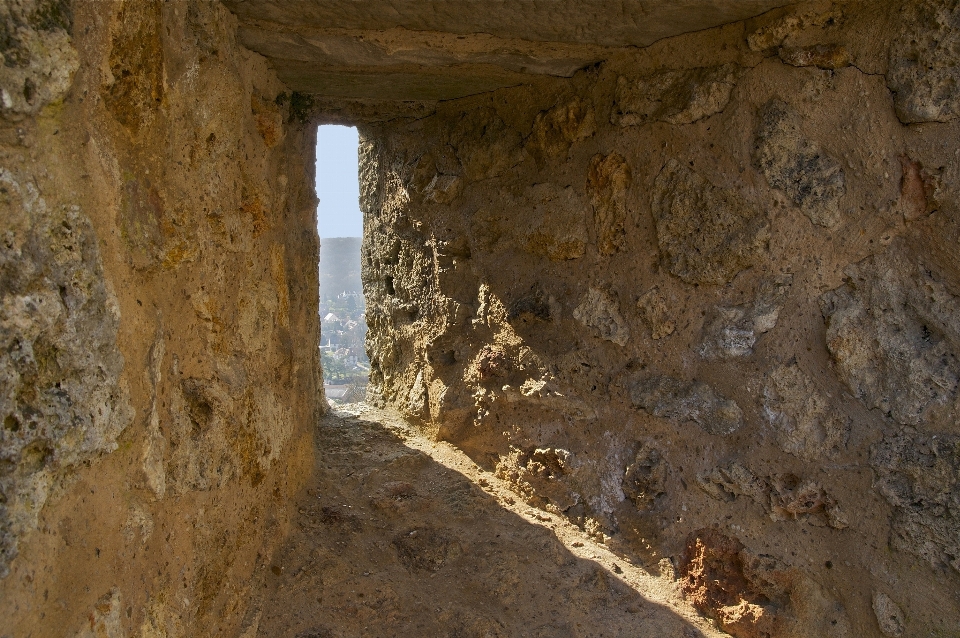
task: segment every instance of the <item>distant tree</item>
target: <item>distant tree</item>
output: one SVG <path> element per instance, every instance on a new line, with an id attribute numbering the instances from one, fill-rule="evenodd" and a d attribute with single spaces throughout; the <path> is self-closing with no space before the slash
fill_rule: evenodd
<path id="1" fill-rule="evenodd" d="M 337 381 L 344 381 L 347 377 L 347 372 L 345 364 L 328 351 L 321 351 L 321 362 L 325 381 L 331 383 Z"/>

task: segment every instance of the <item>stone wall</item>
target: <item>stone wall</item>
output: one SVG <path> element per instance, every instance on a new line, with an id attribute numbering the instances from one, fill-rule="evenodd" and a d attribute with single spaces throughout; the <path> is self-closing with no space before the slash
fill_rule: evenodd
<path id="1" fill-rule="evenodd" d="M 271 551 L 286 531 L 289 498 L 311 466 L 310 429 L 323 405 L 318 358 L 316 201 L 312 183 L 313 130 L 301 120 L 288 92 L 261 58 L 236 44 L 236 19 L 216 2 L 17 0 L 0 6 L 0 207 L 0 340 L 0 614 L 3 636 L 192 636 L 256 632 L 256 583 L 269 570 Z"/>
<path id="2" fill-rule="evenodd" d="M 669 558 L 690 601 L 734 636 L 951 636 L 960 624 L 960 392 L 960 252 L 957 50 L 960 14 L 955 1 L 812 3 L 768 13 L 761 18 L 661 41 L 647 49 L 621 53 L 566 80 L 549 80 L 439 104 L 432 116 L 363 126 L 361 199 L 365 217 L 364 273 L 373 400 L 395 406 L 509 481 L 530 504 L 564 514 L 627 557 L 652 568 Z"/>
<path id="3" fill-rule="evenodd" d="M 510 25 L 509 72 L 488 85 L 457 76 L 457 61 L 469 60 L 486 74 L 493 34 L 432 33 L 423 41 L 454 56 L 407 54 L 409 33 L 394 29 L 363 51 L 388 51 L 414 73 L 368 101 L 343 93 L 358 83 L 350 46 L 339 51 L 314 99 L 292 94 L 262 58 L 237 44 L 238 19 L 216 2 L 12 0 L 0 6 L 0 598 L 0 636 L 256 636 L 262 578 L 278 570 L 271 553 L 287 532 L 289 503 L 311 467 L 310 428 L 325 405 L 319 378 L 312 127 L 318 120 L 362 123 L 361 175 L 365 230 L 363 262 L 373 402 L 394 406 L 504 479 L 531 505 L 564 515 L 628 560 L 677 577 L 676 586 L 701 611 L 734 636 L 955 636 L 960 622 L 960 257 L 959 9 L 955 0 L 806 2 L 741 22 L 660 40 L 647 48 L 622 48 L 584 29 L 577 50 L 524 40 L 531 25 Z M 525 69 L 541 53 L 564 64 L 543 75 Z M 411 80 L 435 61 L 436 85 Z M 689 28 L 683 19 L 643 43 Z M 438 99 L 517 84 L 462 99 Z M 781 3 L 751 2 L 752 13 Z M 247 24 L 248 43 L 263 35 Z"/>

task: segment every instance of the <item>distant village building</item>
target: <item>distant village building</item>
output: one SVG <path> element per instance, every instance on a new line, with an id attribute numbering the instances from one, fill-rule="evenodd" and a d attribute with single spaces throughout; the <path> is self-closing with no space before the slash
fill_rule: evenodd
<path id="1" fill-rule="evenodd" d="M 319 315 L 321 319 L 321 355 L 325 381 L 329 384 L 349 383 L 365 388 L 370 372 L 370 365 L 365 351 L 364 342 L 367 327 L 365 319 L 365 299 L 362 292 L 360 259 L 362 242 L 360 238 L 325 238 L 322 242 L 319 267 L 320 283 Z M 335 387 L 328 394 L 328 399 L 341 400 Z M 359 391 L 361 397 L 366 391 Z"/>

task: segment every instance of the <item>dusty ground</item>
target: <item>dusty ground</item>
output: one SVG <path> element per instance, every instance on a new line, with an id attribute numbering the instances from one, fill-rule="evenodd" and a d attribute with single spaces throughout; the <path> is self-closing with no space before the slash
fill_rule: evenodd
<path id="1" fill-rule="evenodd" d="M 524 505 L 496 478 L 451 446 L 426 440 L 395 415 L 359 403 L 324 417 L 316 435 L 318 453 L 315 479 L 300 499 L 296 529 L 266 575 L 267 590 L 257 636 L 310 638 L 360 636 L 538 637 L 571 636 L 703 637 L 724 635 L 708 626 L 679 600 L 669 563 L 664 561 L 661 574 L 651 574 L 618 558 L 563 519 Z"/>

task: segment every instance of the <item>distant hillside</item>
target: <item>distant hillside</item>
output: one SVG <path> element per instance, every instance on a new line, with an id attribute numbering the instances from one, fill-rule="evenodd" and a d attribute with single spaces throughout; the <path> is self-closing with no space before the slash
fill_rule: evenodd
<path id="1" fill-rule="evenodd" d="M 329 238 L 321 239 L 319 270 L 320 296 L 321 300 L 331 297 L 343 292 L 362 292 L 360 262 L 361 237 L 349 237 L 347 238 Z"/>

